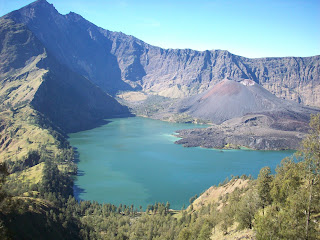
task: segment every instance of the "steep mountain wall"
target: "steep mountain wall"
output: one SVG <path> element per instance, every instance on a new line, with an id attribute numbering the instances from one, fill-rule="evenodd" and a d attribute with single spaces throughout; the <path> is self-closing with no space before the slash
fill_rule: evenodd
<path id="1" fill-rule="evenodd" d="M 121 80 L 121 72 L 118 66 L 117 59 L 110 52 L 112 42 L 101 34 L 99 28 L 84 19 L 78 15 L 71 13 L 67 15 L 60 15 L 57 11 L 51 4 L 41 0 L 33 3 L 17 11 L 13 12 L 7 15 L 17 22 L 26 24 L 28 27 L 55 57 L 60 63 L 64 64 L 74 71 L 93 81 L 94 83 L 110 93 L 114 93 L 119 90 L 127 90 L 132 89 Z"/>
<path id="2" fill-rule="evenodd" d="M 48 51 L 32 32 L 23 24 L 17 24 L 7 16 L 0 19 L 0 37 L 1 41 L 0 52 L 0 99 L 2 100 L 0 106 L 1 110 L 16 109 L 20 109 L 29 104 L 47 117 L 57 126 L 66 132 L 74 132 L 92 127 L 100 123 L 103 119 L 123 115 L 130 116 L 128 108 L 121 105 L 113 98 L 107 94 L 98 87 L 79 74 L 74 72 L 64 65 L 59 63 Z"/>
<path id="3" fill-rule="evenodd" d="M 114 44 L 111 52 L 117 56 L 123 79 L 139 82 L 145 91 L 152 91 L 157 92 L 161 95 L 171 97 L 189 96 L 197 93 L 201 93 L 215 84 L 226 78 L 235 79 L 250 79 L 260 84 L 268 90 L 279 97 L 309 105 L 320 106 L 320 56 L 308 57 L 303 58 L 295 57 L 250 59 L 238 56 L 232 54 L 227 51 L 218 50 L 201 52 L 188 49 L 163 49 L 151 46 L 129 36 L 118 36 L 118 33 L 109 33 Z M 144 72 L 141 71 L 133 77 L 130 74 L 134 65 L 139 65 Z"/>
<path id="4" fill-rule="evenodd" d="M 39 0 L 17 11 L 10 13 L 10 17 L 21 23 L 25 23 L 28 27 L 40 40 L 57 59 L 74 71 L 86 77 L 107 92 L 114 95 L 117 91 L 134 90 L 140 90 L 165 96 L 179 98 L 202 92 L 225 78 L 238 79 L 251 79 L 260 84 L 279 97 L 314 106 L 320 106 L 320 56 L 308 57 L 303 58 L 297 57 L 271 58 L 251 59 L 234 55 L 227 51 L 219 50 L 205 51 L 201 52 L 188 49 L 164 49 L 152 46 L 134 37 L 121 33 L 108 31 L 94 25 L 75 13 L 64 15 L 59 14 L 55 8 L 44 0 Z"/>

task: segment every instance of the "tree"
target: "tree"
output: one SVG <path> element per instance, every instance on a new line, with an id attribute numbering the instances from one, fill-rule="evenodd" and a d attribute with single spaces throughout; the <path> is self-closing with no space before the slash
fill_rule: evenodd
<path id="1" fill-rule="evenodd" d="M 1 188 L 4 182 L 5 182 L 6 178 L 9 174 L 8 172 L 7 165 L 4 163 L 0 163 L 0 186 Z"/>
<path id="2" fill-rule="evenodd" d="M 304 161 L 307 185 L 308 198 L 307 203 L 306 214 L 305 235 L 306 239 L 309 239 L 310 231 L 311 217 L 311 213 L 316 209 L 314 208 L 319 207 L 319 198 L 320 164 L 320 114 L 311 116 L 310 125 L 311 129 L 309 135 L 303 140 L 302 144 L 302 148 L 297 155 L 303 157 Z"/>
<path id="3" fill-rule="evenodd" d="M 186 227 L 182 229 L 179 234 L 178 239 L 179 240 L 187 240 L 191 239 L 191 231 Z"/>
<path id="4" fill-rule="evenodd" d="M 215 229 L 218 224 L 220 221 L 219 217 L 219 213 L 217 209 L 218 205 L 216 203 L 212 205 L 211 208 L 209 220 L 212 227 L 213 227 L 215 233 Z"/>
<path id="5" fill-rule="evenodd" d="M 230 203 L 229 205 L 225 206 L 222 212 L 221 217 L 221 230 L 225 233 L 223 234 L 228 234 L 228 228 L 232 226 L 234 222 L 234 205 L 233 207 Z"/>
<path id="6" fill-rule="evenodd" d="M 271 173 L 270 167 L 265 167 L 261 169 L 257 179 L 257 185 L 258 197 L 259 195 L 261 205 L 263 209 L 263 215 L 264 213 L 264 208 L 270 204 L 271 204 L 272 199 L 271 198 L 270 191 L 271 187 L 271 183 L 273 179 Z"/>
<path id="7" fill-rule="evenodd" d="M 147 215 L 150 211 L 153 211 L 153 205 L 151 205 L 149 204 L 146 209 L 146 211 Z"/>
<path id="8" fill-rule="evenodd" d="M 201 229 L 198 237 L 197 240 L 206 240 L 210 239 L 212 229 L 209 224 L 208 222 L 205 222 L 202 227 Z"/>
<path id="9" fill-rule="evenodd" d="M 3 188 L 2 190 L 4 184 L 6 180 L 6 178 L 9 174 L 8 172 L 7 165 L 4 163 L 0 163 L 0 202 L 4 200 L 7 195 L 6 194 L 3 190 Z"/>
<path id="10" fill-rule="evenodd" d="M 166 213 L 168 213 L 170 209 L 170 204 L 171 203 L 167 202 L 165 207 L 166 211 Z"/>
<path id="11" fill-rule="evenodd" d="M 310 134 L 303 140 L 301 148 L 295 155 L 296 161 L 292 158 L 286 158 L 281 162 L 281 166 L 277 168 L 275 177 L 272 183 L 271 195 L 273 203 L 267 207 L 265 215 L 256 214 L 255 219 L 255 227 L 257 239 L 304 239 L 306 240 L 317 239 L 319 229 L 318 218 L 320 211 L 320 129 L 320 114 L 311 117 L 310 125 L 311 129 Z"/>
<path id="12" fill-rule="evenodd" d="M 2 218 L 3 215 L 1 213 L 6 207 L 7 206 L 3 206 L 2 203 L 6 199 L 7 195 L 3 189 L 2 188 L 6 180 L 6 177 L 9 175 L 7 167 L 5 163 L 0 163 L 0 235 L 3 239 L 10 239 L 9 237 L 7 238 L 8 234 L 7 228 L 5 226 L 4 221 Z"/>
<path id="13" fill-rule="evenodd" d="M 270 192 L 272 199 L 273 203 L 274 203 L 279 207 L 285 206 L 288 197 L 296 192 L 303 182 L 304 173 L 300 170 L 304 168 L 299 164 L 297 165 L 292 157 L 289 157 L 282 160 L 280 165 L 276 169 L 276 174 L 273 180 L 272 185 Z"/>
<path id="14" fill-rule="evenodd" d="M 249 189 L 246 193 L 241 199 L 238 205 L 236 213 L 236 219 L 239 224 L 237 228 L 241 230 L 247 228 L 252 229 L 252 226 L 255 214 L 258 210 L 259 208 L 259 198 L 257 192 L 253 189 Z"/>
<path id="15" fill-rule="evenodd" d="M 190 204 L 192 204 L 198 197 L 196 193 L 194 196 L 189 199 Z"/>
<path id="16" fill-rule="evenodd" d="M 284 239 L 279 237 L 279 228 L 281 228 L 281 224 L 279 222 L 279 215 L 277 210 L 273 207 L 268 207 L 268 211 L 264 215 L 260 215 L 258 211 L 256 214 L 255 219 L 255 226 L 256 238 L 257 240 L 276 239 Z"/>

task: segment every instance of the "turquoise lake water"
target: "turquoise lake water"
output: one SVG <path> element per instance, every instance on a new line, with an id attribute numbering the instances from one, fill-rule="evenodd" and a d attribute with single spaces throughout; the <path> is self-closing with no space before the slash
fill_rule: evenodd
<path id="1" fill-rule="evenodd" d="M 145 118 L 135 117 L 133 118 L 111 119 L 110 123 L 94 129 L 71 134 L 69 140 L 72 146 L 77 148 L 79 154 L 78 173 L 75 183 L 74 191 L 76 198 L 83 200 L 94 200 L 100 203 L 111 203 L 118 206 L 120 203 L 128 205 L 134 204 L 138 209 L 141 204 L 144 208 L 149 204 L 169 201 L 172 209 L 181 209 L 182 205 L 188 206 L 190 197 L 202 192 L 213 185 L 217 185 L 227 177 L 245 174 L 257 177 L 260 169 L 265 166 L 270 166 L 273 171 L 283 158 L 292 154 L 292 151 L 278 151 L 218 150 L 198 148 L 187 148 L 173 143 L 178 139 L 173 135 L 175 130 L 200 127 L 199 125 L 170 123 Z"/>

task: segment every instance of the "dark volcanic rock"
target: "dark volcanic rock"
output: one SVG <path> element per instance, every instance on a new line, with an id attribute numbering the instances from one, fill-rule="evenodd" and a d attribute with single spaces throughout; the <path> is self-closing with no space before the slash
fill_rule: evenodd
<path id="1" fill-rule="evenodd" d="M 245 147 L 256 150 L 277 150 L 296 149 L 300 146 L 301 138 L 283 137 L 279 137 L 253 136 L 239 135 L 227 136 L 223 134 L 217 136 L 210 132 L 210 130 L 205 130 L 207 137 L 203 137 L 201 133 L 197 135 L 185 137 L 186 132 L 180 132 L 179 136 L 184 138 L 175 142 L 178 144 L 182 144 L 186 147 L 196 147 L 200 146 L 205 148 L 209 148 L 224 149 L 229 143 L 230 148 Z"/>
<path id="2" fill-rule="evenodd" d="M 230 148 L 247 147 L 251 149 L 262 150 L 273 150 L 296 149 L 298 148 L 302 139 L 305 134 L 300 132 L 295 129 L 289 131 L 280 126 L 281 130 L 272 128 L 274 118 L 260 114 L 258 115 L 250 115 L 228 121 L 220 125 L 214 125 L 211 127 L 204 129 L 190 129 L 177 131 L 178 133 L 178 137 L 183 138 L 175 142 L 178 144 L 182 144 L 186 147 L 195 147 L 199 146 L 207 148 L 215 148 L 219 149 L 226 148 Z M 307 123 L 296 121 L 300 123 L 299 127 L 303 126 L 307 132 Z M 288 124 L 290 122 L 287 118 Z"/>
<path id="3" fill-rule="evenodd" d="M 147 44 L 137 38 L 120 33 L 107 31 L 96 26 L 74 13 L 63 15 L 59 14 L 52 5 L 43 0 L 40 0 L 8 15 L 17 22 L 26 24 L 29 28 L 55 57 L 74 71 L 86 77 L 106 91 L 113 94 L 120 90 L 142 90 L 148 92 L 155 92 L 161 95 L 171 97 L 178 97 L 189 96 L 203 92 L 225 78 L 238 79 L 251 79 L 279 97 L 314 106 L 320 106 L 320 56 L 308 57 L 301 58 L 297 57 L 251 59 L 234 55 L 225 50 L 197 51 L 186 49 L 164 49 Z"/>

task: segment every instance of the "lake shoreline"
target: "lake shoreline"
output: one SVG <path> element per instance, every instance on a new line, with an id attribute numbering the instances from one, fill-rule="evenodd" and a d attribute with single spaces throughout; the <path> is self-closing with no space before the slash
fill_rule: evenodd
<path id="1" fill-rule="evenodd" d="M 130 118 L 109 119 L 109 123 L 98 128 L 71 134 L 69 140 L 71 145 L 75 148 L 78 155 L 78 174 L 74 183 L 74 192 L 77 200 L 92 200 L 102 203 L 108 203 L 116 205 L 122 204 L 140 206 L 145 207 L 156 202 L 170 203 L 172 209 L 180 209 L 183 205 L 188 206 L 190 197 L 205 191 L 212 186 L 217 185 L 228 177 L 232 176 L 251 175 L 256 178 L 261 167 L 269 165 L 273 171 L 283 158 L 292 154 L 292 152 L 270 151 L 259 151 L 239 149 L 235 150 L 217 150 L 201 148 L 186 148 L 181 145 L 174 144 L 175 137 L 174 133 L 177 129 L 194 128 L 198 125 L 170 123 L 146 118 L 136 117 Z"/>

